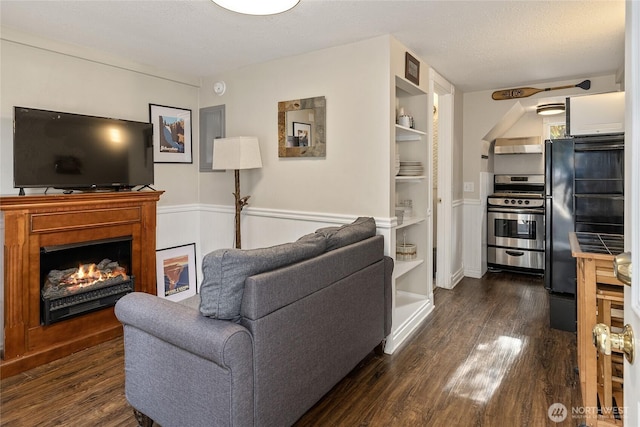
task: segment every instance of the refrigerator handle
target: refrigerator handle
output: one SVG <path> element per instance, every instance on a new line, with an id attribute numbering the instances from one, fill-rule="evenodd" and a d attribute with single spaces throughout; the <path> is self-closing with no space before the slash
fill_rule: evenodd
<path id="1" fill-rule="evenodd" d="M 545 258 L 545 264 L 544 285 L 546 289 L 550 291 L 552 288 L 551 278 L 552 278 L 552 232 L 551 234 L 552 226 L 552 219 L 553 199 L 550 197 L 545 197 L 545 214 L 544 218 L 545 240 L 545 250 L 544 254 Z"/>
<path id="2" fill-rule="evenodd" d="M 552 197 L 552 166 L 552 140 L 546 140 L 545 143 L 545 197 Z"/>

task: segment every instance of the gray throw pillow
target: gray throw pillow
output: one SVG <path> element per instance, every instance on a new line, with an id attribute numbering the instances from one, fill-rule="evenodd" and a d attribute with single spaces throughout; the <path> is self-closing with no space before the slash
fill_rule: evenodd
<path id="1" fill-rule="evenodd" d="M 328 227 L 319 229 L 315 232 L 326 237 L 327 241 L 327 246 L 326 250 L 329 251 L 375 236 L 376 232 L 376 224 L 374 218 L 370 217 L 358 217 L 353 223 L 344 225 L 340 227 Z"/>
<path id="2" fill-rule="evenodd" d="M 207 254 L 203 260 L 203 281 L 200 291 L 200 311 L 202 315 L 218 319 L 239 320 L 245 279 L 250 276 L 275 269 L 317 256 L 325 251 L 326 241 L 322 235 L 309 234 L 293 242 L 266 248 L 246 250 L 236 249 L 220 249 Z"/>

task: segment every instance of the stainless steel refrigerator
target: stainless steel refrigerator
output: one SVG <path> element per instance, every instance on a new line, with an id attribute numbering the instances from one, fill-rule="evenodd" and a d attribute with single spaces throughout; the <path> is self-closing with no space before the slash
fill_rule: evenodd
<path id="1" fill-rule="evenodd" d="M 571 295 L 576 295 L 576 262 L 572 256 L 569 241 L 569 233 L 574 231 L 574 182 L 575 176 L 574 153 L 574 139 L 559 139 L 545 141 L 545 286 L 550 292 Z"/>
<path id="2" fill-rule="evenodd" d="M 550 322 L 552 327 L 575 332 L 576 261 L 572 256 L 569 241 L 569 233 L 576 231 L 581 232 L 602 233 L 622 235 L 624 231 L 624 134 L 614 135 L 592 135 L 563 139 L 549 140 L 545 142 L 545 286 L 550 292 Z"/>

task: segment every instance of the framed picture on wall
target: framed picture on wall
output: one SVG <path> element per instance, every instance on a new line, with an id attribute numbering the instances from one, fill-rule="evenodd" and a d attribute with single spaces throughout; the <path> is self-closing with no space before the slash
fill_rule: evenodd
<path id="1" fill-rule="evenodd" d="M 153 137 L 154 163 L 193 163 L 192 150 L 191 110 L 153 104 L 149 104 L 149 109 L 150 121 L 153 126 Z"/>
<path id="2" fill-rule="evenodd" d="M 196 294 L 197 290 L 197 284 L 195 252 L 195 243 L 183 245 L 159 250 L 156 251 L 156 257 L 157 296 L 174 301 L 182 300 Z"/>
<path id="3" fill-rule="evenodd" d="M 405 78 L 410 81 L 419 86 L 420 66 L 420 61 L 407 52 L 406 51 L 405 60 Z"/>

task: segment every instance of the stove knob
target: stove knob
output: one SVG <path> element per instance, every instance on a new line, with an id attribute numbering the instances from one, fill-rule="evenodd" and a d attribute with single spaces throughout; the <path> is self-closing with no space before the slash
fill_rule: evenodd
<path id="1" fill-rule="evenodd" d="M 525 200 L 524 202 L 526 205 L 530 204 L 530 201 L 529 200 Z"/>
<path id="2" fill-rule="evenodd" d="M 523 202 L 522 200 L 518 200 L 518 202 L 517 203 L 521 205 Z"/>
<path id="3" fill-rule="evenodd" d="M 507 199 L 505 199 L 504 202 L 505 204 L 509 204 L 509 200 Z"/>
<path id="4" fill-rule="evenodd" d="M 511 201 L 511 204 L 515 204 L 516 202 L 513 198 Z"/>

